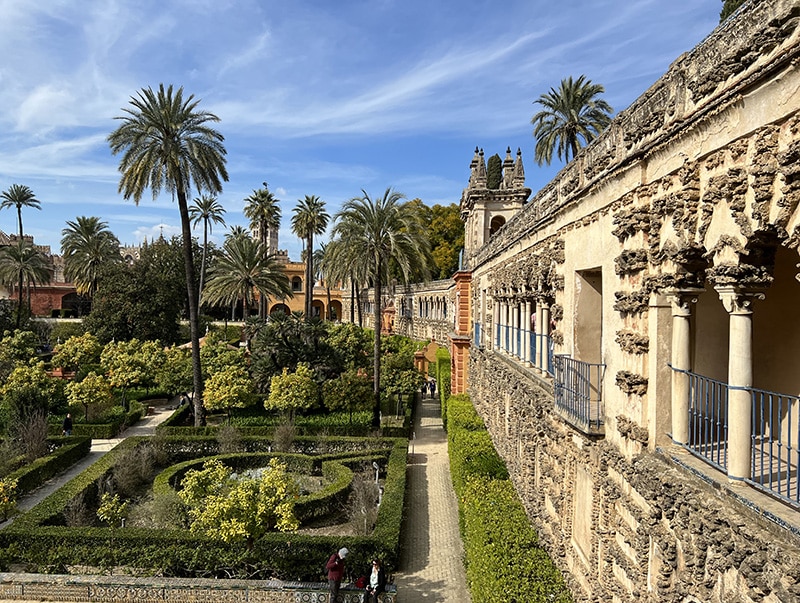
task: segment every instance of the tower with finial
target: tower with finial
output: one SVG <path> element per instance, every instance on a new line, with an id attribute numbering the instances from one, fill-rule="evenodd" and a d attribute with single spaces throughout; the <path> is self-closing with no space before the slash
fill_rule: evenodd
<path id="1" fill-rule="evenodd" d="M 464 268 L 468 268 L 472 256 L 509 220 L 521 210 L 531 193 L 531 189 L 525 187 L 525 178 L 521 150 L 517 150 L 516 160 L 512 157 L 510 147 L 507 148 L 502 177 L 499 188 L 490 190 L 487 186 L 487 172 L 483 149 L 476 148 L 470 167 L 470 176 L 468 186 L 463 191 L 460 203 L 460 215 L 465 224 Z"/>

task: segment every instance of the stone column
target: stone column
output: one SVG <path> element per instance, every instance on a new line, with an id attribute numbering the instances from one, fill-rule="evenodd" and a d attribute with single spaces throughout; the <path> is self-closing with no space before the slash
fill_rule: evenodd
<path id="1" fill-rule="evenodd" d="M 543 316 L 543 301 L 537 297 L 536 304 L 536 320 L 535 325 L 536 349 L 536 356 L 534 360 L 534 365 L 541 370 L 542 364 L 542 350 L 543 346 L 541 337 L 538 336 L 542 334 Z"/>
<path id="2" fill-rule="evenodd" d="M 501 305 L 498 299 L 494 296 L 493 301 L 493 318 L 492 331 L 490 339 L 492 343 L 491 349 L 495 350 L 500 348 L 500 315 Z"/>
<path id="3" fill-rule="evenodd" d="M 501 346 L 504 352 L 507 354 L 509 353 L 510 345 L 510 305 L 508 299 L 503 300 L 503 318 L 502 339 Z"/>
<path id="4" fill-rule="evenodd" d="M 542 304 L 542 335 L 548 336 L 550 332 L 550 305 L 546 302 Z M 541 350 L 541 370 L 546 373 L 548 370 L 548 341 L 544 338 L 540 338 Z"/>
<path id="5" fill-rule="evenodd" d="M 691 351 L 691 344 L 690 321 L 692 313 L 692 305 L 697 302 L 698 297 L 702 290 L 698 289 L 674 290 L 668 292 L 672 309 L 672 331 L 671 364 L 673 368 L 671 384 L 672 388 L 671 427 L 673 443 L 684 445 L 689 444 L 689 423 L 690 387 L 689 375 L 685 372 L 691 369 L 690 355 Z"/>
<path id="6" fill-rule="evenodd" d="M 729 478 L 736 480 L 751 478 L 751 458 L 752 406 L 750 389 L 752 385 L 752 303 L 754 299 L 764 299 L 764 293 L 743 290 L 736 286 L 715 287 L 725 307 L 729 313 L 728 404 L 728 461 L 727 465 Z"/>
<path id="7" fill-rule="evenodd" d="M 518 300 L 514 299 L 512 303 L 512 311 L 511 348 L 512 356 L 519 358 L 520 352 L 518 343 L 519 341 L 519 313 L 520 308 Z"/>
<path id="8" fill-rule="evenodd" d="M 530 346 L 531 340 L 531 327 L 530 323 L 531 309 L 531 303 L 530 299 L 525 299 L 523 307 L 523 317 L 522 321 L 523 329 L 523 342 L 522 359 L 526 365 L 530 366 L 531 362 Z"/>

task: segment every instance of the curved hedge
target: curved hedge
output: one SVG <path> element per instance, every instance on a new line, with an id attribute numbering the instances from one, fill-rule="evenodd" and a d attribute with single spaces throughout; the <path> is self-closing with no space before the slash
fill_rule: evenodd
<path id="1" fill-rule="evenodd" d="M 69 574 L 69 568 L 75 565 L 103 570 L 117 566 L 126 566 L 127 570 L 137 574 L 190 577 L 277 578 L 286 580 L 317 581 L 323 578 L 322 568 L 332 552 L 345 545 L 349 549 L 348 566 L 352 568 L 364 567 L 374 555 L 383 558 L 388 572 L 396 571 L 399 554 L 399 539 L 406 476 L 405 469 L 408 441 L 404 439 L 361 439 L 359 451 L 356 438 L 324 441 L 320 444 L 332 451 L 313 460 L 320 468 L 337 455 L 342 466 L 367 462 L 371 459 L 387 459 L 383 498 L 373 533 L 367 536 L 313 536 L 292 532 L 267 534 L 248 547 L 246 542 L 228 543 L 188 532 L 137 528 L 112 529 L 100 527 L 73 528 L 65 526 L 62 514 L 69 501 L 81 496 L 96 497 L 100 483 L 113 468 L 116 460 L 149 438 L 132 437 L 125 440 L 72 480 L 0 532 L 0 565 L 23 564 L 31 571 Z M 214 438 L 187 438 L 168 437 L 163 441 L 172 456 L 188 460 L 194 454 L 206 455 L 219 448 Z M 265 448 L 270 444 L 266 441 L 259 444 Z"/>
<path id="2" fill-rule="evenodd" d="M 289 471 L 311 474 L 314 466 L 314 460 L 306 455 L 279 453 L 235 453 L 195 459 L 173 465 L 158 474 L 153 483 L 153 494 L 157 496 L 178 487 L 188 470 L 199 470 L 205 462 L 212 458 L 218 459 L 225 465 L 236 471 L 265 466 L 271 458 L 278 458 L 286 464 Z M 339 462 L 330 460 L 321 462 L 321 470 L 323 477 L 331 483 L 318 491 L 307 495 L 300 496 L 295 505 L 295 515 L 302 525 L 319 518 L 338 514 L 340 509 L 345 505 L 353 480 L 353 471 Z"/>
<path id="3" fill-rule="evenodd" d="M 538 544 L 538 538 L 509 479 L 506 466 L 495 450 L 483 423 L 466 395 L 449 397 L 447 408 L 448 444 L 451 474 L 459 505 L 460 525 L 465 552 L 466 573 L 473 603 L 490 603 L 498 600 L 534 603 L 569 603 L 571 597 L 562 576 L 545 551 Z"/>

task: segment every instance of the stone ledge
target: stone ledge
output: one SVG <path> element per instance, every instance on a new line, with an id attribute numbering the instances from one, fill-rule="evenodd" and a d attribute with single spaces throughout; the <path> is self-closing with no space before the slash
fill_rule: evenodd
<path id="1" fill-rule="evenodd" d="M 21 573 L 0 573 L 0 602 L 45 601 L 53 602 L 102 603 L 125 601 L 140 603 L 152 603 L 169 601 L 180 602 L 235 602 L 244 601 L 256 603 L 329 603 L 327 583 L 209 579 L 41 574 Z M 339 603 L 361 603 L 363 590 L 343 585 L 340 591 Z M 396 589 L 381 595 L 381 603 L 396 603 Z"/>

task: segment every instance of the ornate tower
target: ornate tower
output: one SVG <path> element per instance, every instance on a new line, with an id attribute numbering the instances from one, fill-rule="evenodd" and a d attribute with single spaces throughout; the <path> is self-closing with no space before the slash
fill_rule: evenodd
<path id="1" fill-rule="evenodd" d="M 512 158 L 510 146 L 507 150 L 503 166 L 503 176 L 498 189 L 487 189 L 487 176 L 483 149 L 476 148 L 470 167 L 471 172 L 468 186 L 463 191 L 460 203 L 461 217 L 465 224 L 465 241 L 464 268 L 468 269 L 471 257 L 509 220 L 521 210 L 531 193 L 531 189 L 525 187 L 525 178 L 521 152 L 518 148 L 516 160 Z"/>

